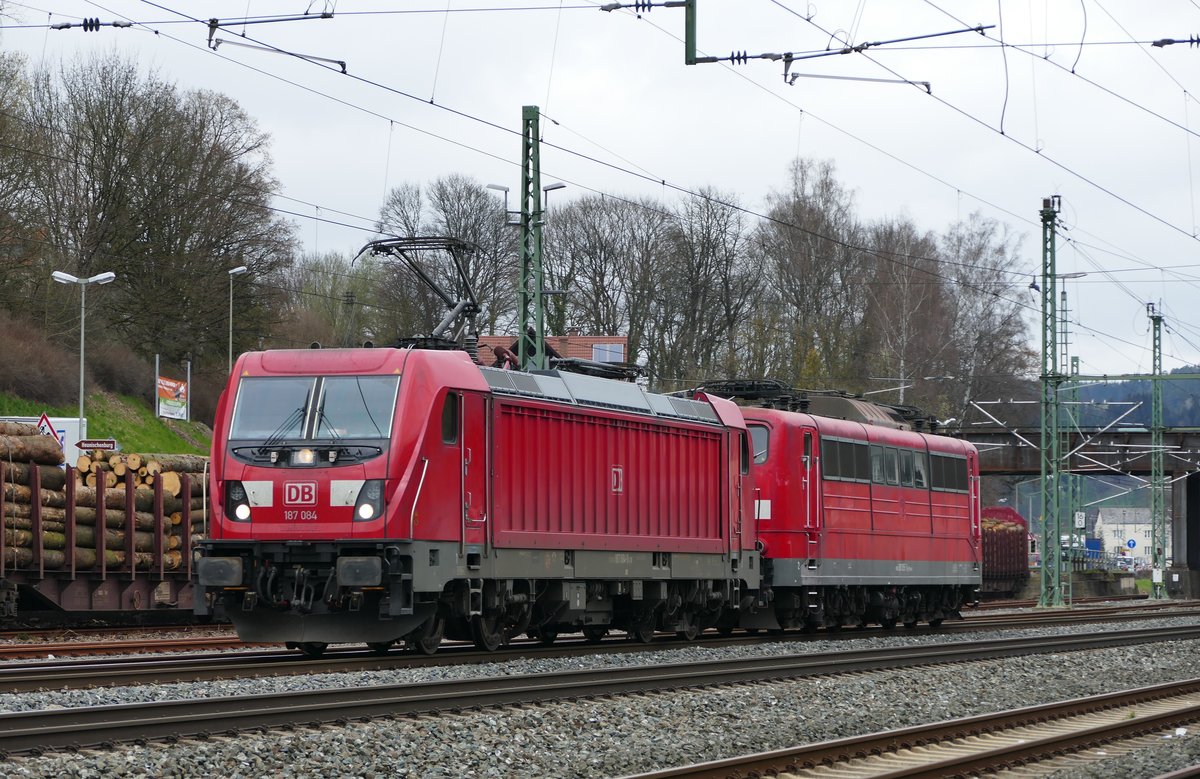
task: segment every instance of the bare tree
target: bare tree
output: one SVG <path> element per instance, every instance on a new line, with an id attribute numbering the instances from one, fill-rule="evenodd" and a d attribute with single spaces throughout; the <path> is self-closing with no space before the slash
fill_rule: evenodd
<path id="1" fill-rule="evenodd" d="M 39 258 L 40 274 L 57 268 L 81 276 L 114 270 L 118 281 L 97 291 L 97 315 L 88 326 L 113 328 L 140 353 L 163 353 L 169 359 L 223 357 L 226 345 L 228 269 L 246 264 L 252 278 L 269 278 L 291 262 L 294 229 L 271 212 L 268 201 L 274 187 L 265 137 L 234 101 L 213 92 L 181 92 L 155 76 L 142 76 L 134 63 L 111 53 L 35 74 L 23 115 L 39 131 L 42 147 L 30 169 L 38 197 L 30 203 L 30 215 L 46 236 Z M 239 322 L 258 330 L 273 317 L 273 297 L 259 288 L 257 294 L 243 294 L 238 301 Z"/>
<path id="2" fill-rule="evenodd" d="M 673 389 L 737 370 L 737 328 L 749 306 L 757 286 L 757 271 L 748 260 L 747 231 L 743 211 L 736 208 L 733 197 L 710 190 L 703 190 L 680 205 L 668 232 L 672 245 L 658 282 L 659 293 L 651 308 L 650 353 L 646 368 L 652 384 L 662 389 Z"/>
<path id="3" fill-rule="evenodd" d="M 870 260 L 863 248 L 863 232 L 854 213 L 853 196 L 835 179 L 833 163 L 799 159 L 792 164 L 789 190 L 769 196 L 769 221 L 761 225 L 756 241 L 761 247 L 775 295 L 786 311 L 776 338 L 787 343 L 787 349 L 793 356 L 779 378 L 803 385 L 829 386 L 862 379 L 861 360 L 856 358 L 864 300 L 858 284 L 869 276 Z"/>
<path id="4" fill-rule="evenodd" d="M 453 174 L 435 180 L 424 192 L 419 186 L 409 183 L 393 189 L 383 205 L 376 228 L 379 233 L 407 237 L 423 235 L 453 237 L 475 245 L 479 250 L 462 256 L 465 273 L 481 305 L 487 309 L 488 316 L 481 324 L 485 332 L 492 333 L 510 326 L 514 318 L 517 257 L 517 235 L 507 224 L 503 207 L 485 187 L 470 177 Z M 425 333 L 439 321 L 443 312 L 440 305 L 406 269 L 395 268 L 393 277 L 386 282 L 386 305 L 394 309 L 402 319 L 420 323 Z M 428 272 L 447 289 L 455 288 L 458 277 L 449 257 L 431 257 Z"/>
<path id="5" fill-rule="evenodd" d="M 625 334 L 628 340 L 627 362 L 646 359 L 646 335 L 653 303 L 659 292 L 659 271 L 670 250 L 669 229 L 673 216 L 663 205 L 654 201 L 596 196 L 585 196 L 556 211 L 548 228 L 544 251 L 548 282 L 556 288 L 566 290 L 569 296 L 550 299 L 550 305 L 557 315 L 561 308 L 564 320 L 553 322 L 556 328 L 566 327 L 568 317 L 570 324 L 590 334 L 611 335 Z"/>
<path id="6" fill-rule="evenodd" d="M 949 311 L 949 332 L 955 351 L 947 364 L 953 366 L 956 394 L 945 413 L 963 419 L 972 398 L 1019 390 L 1036 368 L 1037 355 L 1030 349 L 1028 327 L 1020 300 L 1021 286 L 1013 270 L 1020 267 L 1019 239 L 1003 224 L 974 212 L 967 220 L 952 226 L 942 239 L 944 273 L 952 284 Z"/>
<path id="7" fill-rule="evenodd" d="M 861 330 L 868 341 L 866 360 L 872 374 L 896 382 L 910 383 L 916 376 L 950 373 L 944 366 L 949 355 L 953 353 L 945 336 L 945 283 L 941 275 L 936 236 L 931 233 L 922 233 L 912 221 L 900 218 L 879 221 L 866 229 L 867 244 L 873 260 L 873 272 L 863 285 L 867 300 Z M 898 397 L 905 398 L 902 389 Z"/>

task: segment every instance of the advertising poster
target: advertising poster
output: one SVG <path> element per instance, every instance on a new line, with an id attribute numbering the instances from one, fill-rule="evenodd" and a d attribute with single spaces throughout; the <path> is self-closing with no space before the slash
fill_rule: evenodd
<path id="1" fill-rule="evenodd" d="M 175 380 L 159 376 L 157 380 L 158 416 L 168 418 L 186 420 L 188 407 L 187 398 L 187 381 Z"/>

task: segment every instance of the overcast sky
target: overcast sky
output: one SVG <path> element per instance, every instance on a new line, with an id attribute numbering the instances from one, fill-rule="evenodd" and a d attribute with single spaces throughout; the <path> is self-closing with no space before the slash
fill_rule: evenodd
<path id="1" fill-rule="evenodd" d="M 453 172 L 519 190 L 522 105 L 538 105 L 543 113 L 542 182 L 565 181 L 548 207 L 590 191 L 678 200 L 681 191 L 713 186 L 759 214 L 769 193 L 785 187 L 788 164 L 798 156 L 832 160 L 864 219 L 904 216 L 937 233 L 977 210 L 1023 234 L 1023 272 L 1041 273 L 1041 198 L 1062 196 L 1058 273 L 1088 273 L 1066 283 L 1073 345 L 1085 374 L 1148 373 L 1152 365 L 1146 303 L 1158 304 L 1165 315 L 1164 367 L 1200 363 L 1200 205 L 1200 111 L 1193 96 L 1200 88 L 1200 49 L 1185 42 L 1200 29 L 1198 0 L 1095 0 L 800 2 L 792 0 L 698 0 L 698 49 L 702 55 L 810 53 L 880 41 L 861 52 L 795 61 L 790 70 L 802 75 L 788 86 L 781 61 L 684 65 L 684 9 L 602 11 L 589 0 L 400 0 L 335 4 L 251 0 L 235 3 L 31 0 L 6 3 L 0 46 L 52 66 L 94 49 L 124 52 L 182 87 L 212 89 L 231 95 L 270 135 L 281 210 L 294 214 L 307 251 L 354 253 L 365 241 L 387 190 L 404 182 L 424 183 Z M 209 49 L 207 19 L 217 13 L 223 24 L 214 39 L 264 45 L 346 63 L 346 67 L 225 44 Z M 84 17 L 135 22 L 129 29 L 49 29 Z M 324 12 L 334 18 L 245 25 L 235 20 Z M 1019 288 L 1037 338 L 1039 298 L 1025 277 Z M 992 29 L 896 43 L 886 41 L 954 31 L 989 24 Z M 1185 40 L 1171 47 L 1150 46 L 1163 37 Z"/>

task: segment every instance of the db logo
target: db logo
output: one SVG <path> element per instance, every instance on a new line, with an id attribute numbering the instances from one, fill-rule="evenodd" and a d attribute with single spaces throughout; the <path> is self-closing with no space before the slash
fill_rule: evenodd
<path id="1" fill-rule="evenodd" d="M 288 482 L 284 484 L 284 505 L 315 505 L 317 501 L 316 498 L 317 484 L 314 482 Z"/>

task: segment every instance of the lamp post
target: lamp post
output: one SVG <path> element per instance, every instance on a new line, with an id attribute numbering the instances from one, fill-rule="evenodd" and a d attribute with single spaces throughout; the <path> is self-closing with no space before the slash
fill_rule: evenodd
<path id="1" fill-rule="evenodd" d="M 78 416 L 81 424 L 84 417 L 84 381 L 85 349 L 86 289 L 88 284 L 107 284 L 116 278 L 115 272 L 106 272 L 86 278 L 80 278 L 61 271 L 54 271 L 51 275 L 54 281 L 66 284 L 79 284 L 81 293 L 80 339 L 79 395 L 78 402 Z"/>
<path id="2" fill-rule="evenodd" d="M 234 277 L 248 271 L 247 266 L 242 265 L 229 270 L 229 307 L 228 358 L 228 372 L 232 373 L 233 327 L 233 285 Z"/>

